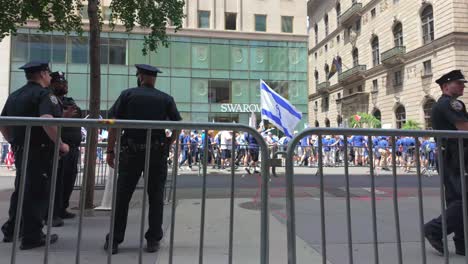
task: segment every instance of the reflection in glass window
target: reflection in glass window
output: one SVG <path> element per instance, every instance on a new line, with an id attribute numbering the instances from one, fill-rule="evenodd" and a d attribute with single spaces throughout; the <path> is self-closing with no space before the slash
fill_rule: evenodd
<path id="1" fill-rule="evenodd" d="M 289 83 L 286 81 L 266 81 L 267 85 L 276 92 L 286 99 L 289 99 Z"/>
<path id="2" fill-rule="evenodd" d="M 293 31 L 293 17 L 291 16 L 282 16 L 282 32 L 285 33 L 292 33 Z"/>
<path id="3" fill-rule="evenodd" d="M 126 40 L 122 39 L 109 39 L 109 64 L 124 65 L 126 65 Z"/>
<path id="4" fill-rule="evenodd" d="M 231 103 L 231 81 L 227 80 L 210 80 L 209 82 L 208 97 L 209 103 Z"/>
<path id="5" fill-rule="evenodd" d="M 52 62 L 55 63 L 65 63 L 66 59 L 66 37 L 64 36 L 52 36 Z"/>
<path id="6" fill-rule="evenodd" d="M 44 35 L 30 35 L 30 60 L 46 60 L 46 61 L 50 60 L 51 54 L 51 40 L 50 36 Z"/>
<path id="7" fill-rule="evenodd" d="M 210 28 L 210 11 L 198 11 L 198 27 L 201 28 Z"/>
<path id="8" fill-rule="evenodd" d="M 100 44 L 101 48 L 100 55 L 101 56 L 100 63 L 103 64 L 108 64 L 109 62 L 109 39 L 107 38 L 101 38 L 101 42 Z"/>
<path id="9" fill-rule="evenodd" d="M 88 63 L 88 39 L 85 37 L 72 37 L 70 38 L 71 48 L 71 63 L 81 63 L 85 64 Z"/>
<path id="10" fill-rule="evenodd" d="M 16 36 L 12 36 L 12 60 L 15 61 L 28 61 L 28 35 L 24 34 L 19 34 Z"/>
<path id="11" fill-rule="evenodd" d="M 264 32 L 266 31 L 266 15 L 255 15 L 255 31 L 259 31 Z"/>

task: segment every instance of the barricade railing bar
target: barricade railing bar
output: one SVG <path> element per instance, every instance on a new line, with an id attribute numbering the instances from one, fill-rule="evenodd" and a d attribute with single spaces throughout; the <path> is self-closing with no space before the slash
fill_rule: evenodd
<path id="1" fill-rule="evenodd" d="M 237 131 L 247 132 L 255 138 L 258 144 L 262 161 L 260 165 L 262 183 L 260 205 L 260 253 L 258 262 L 262 264 L 269 264 L 269 210 L 268 206 L 269 160 L 268 147 L 261 135 L 253 128 L 242 124 L 220 123 L 203 123 L 156 121 L 116 120 L 93 120 L 30 118 L 14 117 L 1 117 L 0 122 L 0 127 L 17 126 L 22 126 L 26 128 L 22 166 L 17 211 L 15 222 L 13 242 L 11 257 L 11 263 L 15 264 L 17 256 L 17 247 L 20 236 L 20 225 L 24 201 L 25 183 L 32 135 L 31 128 L 35 127 L 54 126 L 58 128 L 57 140 L 61 136 L 60 129 L 64 127 L 107 128 L 116 130 L 117 139 L 115 149 L 116 154 L 112 198 L 112 210 L 110 219 L 109 240 L 107 263 L 112 264 L 112 246 L 114 234 L 117 188 L 117 178 L 119 174 L 119 155 L 122 146 L 121 139 L 121 130 L 126 129 L 140 129 L 146 131 L 146 146 L 151 146 L 152 130 L 158 130 L 171 129 L 175 131 L 186 129 Z M 204 143 L 203 172 L 202 201 L 200 225 L 200 234 L 198 263 L 204 263 L 205 222 L 207 191 L 207 147 L 208 141 L 206 136 Z M 143 235 L 146 213 L 147 194 L 150 162 L 151 148 L 147 147 L 145 149 L 143 198 L 142 203 L 142 213 L 140 223 L 140 234 L 138 263 L 142 263 Z M 174 227 L 176 214 L 177 192 L 177 172 L 178 166 L 177 162 L 172 162 L 172 203 L 169 250 L 169 263 L 174 263 Z M 49 194 L 48 223 L 46 235 L 46 241 L 51 242 L 51 226 L 54 207 L 55 188 L 59 158 L 59 148 L 58 143 L 54 149 L 51 183 L 52 187 Z M 92 190 L 86 190 L 88 177 L 83 177 L 82 186 L 80 193 L 80 198 L 75 263 L 80 264 L 82 259 L 81 252 L 85 197 L 85 193 Z M 231 174 L 229 236 L 229 250 L 228 263 L 232 263 L 233 259 L 234 211 L 235 178 L 234 161 L 234 155 L 231 155 Z M 85 149 L 85 160 L 84 175 L 88 175 L 89 167 L 91 133 L 87 133 L 87 137 Z M 44 263 L 48 264 L 50 260 L 50 247 L 46 245 L 44 255 Z M 176 140 L 175 157 L 177 157 L 180 147 Z M 232 141 L 232 147 L 236 144 Z"/>
<path id="2" fill-rule="evenodd" d="M 318 175 L 320 179 L 320 203 L 321 247 L 322 263 L 327 264 L 327 237 L 326 232 L 327 222 L 325 216 L 325 196 L 324 181 L 322 137 L 326 135 L 339 135 L 345 137 L 355 135 L 363 135 L 368 138 L 368 143 L 371 190 L 372 230 L 373 262 L 378 264 L 381 260 L 379 252 L 378 222 L 377 222 L 375 173 L 373 137 L 384 137 L 390 139 L 391 161 L 393 196 L 392 200 L 395 226 L 397 256 L 395 262 L 401 264 L 403 260 L 399 202 L 398 197 L 397 164 L 396 165 L 397 155 L 396 137 L 409 137 L 415 140 L 414 154 L 417 179 L 418 223 L 420 234 L 421 263 L 427 263 L 425 240 L 423 194 L 422 190 L 421 149 L 419 138 L 424 137 L 433 137 L 437 143 L 438 159 L 438 169 L 440 177 L 440 197 L 444 253 L 444 263 L 449 263 L 446 212 L 446 197 L 444 185 L 444 175 L 445 167 L 442 154 L 446 151 L 446 140 L 450 139 L 458 144 L 457 149 L 460 166 L 460 175 L 465 175 L 465 158 L 464 145 L 464 139 L 468 139 L 468 132 L 452 131 L 418 131 L 387 129 L 353 129 L 331 128 L 312 128 L 303 131 L 296 135 L 289 143 L 286 156 L 286 166 L 285 170 L 286 180 L 286 199 L 288 264 L 297 264 L 296 239 L 296 221 L 294 179 L 294 163 L 295 147 L 302 138 L 314 135 L 318 137 Z M 347 243 L 348 251 L 348 263 L 355 263 L 355 259 L 353 247 L 353 237 L 350 196 L 349 155 L 344 155 L 343 160 L 344 164 L 346 211 Z M 468 215 L 466 187 L 466 177 L 461 177 L 462 204 L 463 224 L 465 237 L 468 237 Z M 350 147 L 348 142 L 344 141 L 343 147 L 346 154 Z M 468 250 L 468 243 L 464 243 L 466 253 Z M 464 258 L 468 264 L 468 256 Z"/>

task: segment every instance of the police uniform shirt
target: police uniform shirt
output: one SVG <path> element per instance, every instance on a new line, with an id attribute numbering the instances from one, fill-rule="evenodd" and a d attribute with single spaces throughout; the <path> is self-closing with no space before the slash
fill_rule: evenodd
<path id="1" fill-rule="evenodd" d="M 447 95 L 442 95 L 434 106 L 432 110 L 432 118 L 433 128 L 436 130 L 457 130 L 456 125 L 457 122 L 464 122 L 468 121 L 468 116 L 465 105 L 462 101 L 458 100 Z"/>
<path id="2" fill-rule="evenodd" d="M 27 84 L 11 94 L 8 98 L 6 103 L 2 111 L 1 116 L 18 117 L 39 117 L 43 115 L 50 115 L 54 117 L 62 117 L 62 110 L 58 99 L 48 89 L 44 88 L 38 83 L 29 81 Z M 31 127 L 31 145 L 50 144 L 52 142 L 42 127 Z M 25 127 L 14 126 L 12 129 L 12 140 L 10 143 L 13 145 L 24 145 Z"/>
<path id="3" fill-rule="evenodd" d="M 62 140 L 66 143 L 72 146 L 76 147 L 80 145 L 82 137 L 81 131 L 81 127 L 63 127 L 62 132 Z M 62 97 L 61 100 L 64 108 L 69 107 L 75 107 L 77 112 L 76 116 L 71 117 L 73 118 L 81 118 L 82 115 L 81 110 L 76 104 L 76 103 L 73 98 L 69 97 Z"/>
<path id="4" fill-rule="evenodd" d="M 161 91 L 151 87 L 138 87 L 124 90 L 109 111 L 110 117 L 118 119 L 139 120 L 147 120 L 164 121 L 168 120 L 173 121 L 180 121 L 182 119 L 174 101 L 173 97 Z M 143 144 L 146 140 L 146 133 L 144 130 L 132 129 L 124 129 L 124 136 L 133 139 L 137 143 Z M 161 138 L 165 137 L 164 130 L 153 130 L 153 138 Z"/>

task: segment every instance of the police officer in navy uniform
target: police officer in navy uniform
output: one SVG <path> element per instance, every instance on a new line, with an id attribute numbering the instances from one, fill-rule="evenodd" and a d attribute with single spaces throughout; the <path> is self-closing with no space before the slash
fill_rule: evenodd
<path id="1" fill-rule="evenodd" d="M 447 207 L 446 210 L 447 234 L 454 233 L 454 238 L 456 254 L 465 255 L 463 227 L 463 219 L 460 166 L 459 161 L 457 139 L 443 139 L 442 142 L 436 142 L 443 147 L 442 156 L 443 164 L 439 164 L 438 169 L 443 169 L 444 175 L 445 198 Z M 440 85 L 443 94 L 434 106 L 432 110 L 432 122 L 434 130 L 468 130 L 468 115 L 466 109 L 465 104 L 457 98 L 463 95 L 466 81 L 460 70 L 455 70 L 442 76 L 442 77 L 435 82 Z M 440 215 L 439 217 L 425 224 L 424 230 L 425 236 L 433 247 L 440 253 L 444 254 L 442 223 L 442 219 Z M 468 147 L 466 139 L 463 146 Z"/>
<path id="2" fill-rule="evenodd" d="M 53 225 L 55 227 L 64 225 L 63 219 L 67 219 L 74 218 L 76 215 L 67 211 L 71 194 L 72 194 L 78 170 L 77 169 L 80 152 L 79 148 L 82 137 L 80 127 L 64 127 L 62 130 L 62 138 L 64 142 L 68 144 L 70 150 L 67 155 L 62 157 L 59 163 L 55 199 Z M 51 73 L 51 85 L 50 87 L 53 93 L 60 101 L 63 109 L 63 118 L 81 118 L 82 114 L 81 110 L 77 105 L 73 98 L 65 96 L 68 94 L 68 83 L 63 72 L 59 71 Z"/>
<path id="3" fill-rule="evenodd" d="M 145 157 L 145 148 L 151 147 L 148 190 L 149 204 L 149 228 L 145 235 L 147 241 L 146 252 L 156 252 L 159 248 L 159 242 L 163 237 L 162 229 L 164 189 L 167 176 L 167 158 L 169 153 L 167 145 L 174 141 L 178 133 L 172 133 L 173 138 L 167 139 L 164 130 L 152 130 L 151 145 L 146 146 L 146 130 L 140 129 L 123 129 L 119 166 L 119 173 L 117 185 L 117 195 L 112 253 L 116 254 L 118 250 L 118 245 L 124 241 L 129 205 L 132 195 L 144 169 Z M 182 120 L 173 98 L 167 94 L 155 88 L 157 74 L 162 72 L 157 68 L 149 65 L 137 64 L 137 79 L 138 87 L 124 90 L 109 111 L 109 117 L 117 119 L 140 120 L 165 120 L 178 121 Z M 114 168 L 114 148 L 116 139 L 115 130 L 111 129 L 109 133 L 109 139 L 107 151 L 107 163 Z M 107 250 L 109 246 L 107 235 L 104 248 Z"/>
<path id="4" fill-rule="evenodd" d="M 30 147 L 25 181 L 25 188 L 21 224 L 21 249 L 30 249 L 46 245 L 45 236 L 43 232 L 43 221 L 48 205 L 54 148 L 57 132 L 57 126 L 31 127 Z M 2 116 L 17 117 L 36 117 L 47 118 L 62 117 L 62 111 L 58 100 L 48 89 L 51 80 L 48 62 L 37 61 L 28 63 L 21 67 L 25 72 L 28 83 L 9 96 L 1 114 Z M 5 126 L 0 128 L 3 135 L 12 146 L 14 153 L 16 170 L 15 189 L 10 199 L 9 220 L 1 227 L 4 235 L 3 242 L 11 242 L 13 238 L 20 181 L 25 134 L 25 127 L 17 126 Z M 68 145 L 59 140 L 59 148 L 62 155 L 68 153 Z M 55 243 L 59 237 L 54 233 L 51 237 L 51 243 Z"/>

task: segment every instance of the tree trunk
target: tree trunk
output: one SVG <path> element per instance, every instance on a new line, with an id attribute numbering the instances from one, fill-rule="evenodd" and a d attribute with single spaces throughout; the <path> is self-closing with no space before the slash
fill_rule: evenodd
<path id="1" fill-rule="evenodd" d="M 89 110 L 89 118 L 94 119 L 98 119 L 100 114 L 100 80 L 101 76 L 100 67 L 100 27 L 98 13 L 99 0 L 88 0 L 88 11 L 90 32 L 89 37 L 89 50 L 90 72 L 90 87 Z M 84 176 L 87 177 L 85 208 L 89 213 L 94 207 L 94 195 L 95 183 L 96 161 L 97 141 L 98 137 L 97 128 L 88 129 L 88 133 L 91 133 L 91 141 L 89 145 L 90 151 L 89 158 L 85 161 L 88 165 L 88 173 Z"/>

